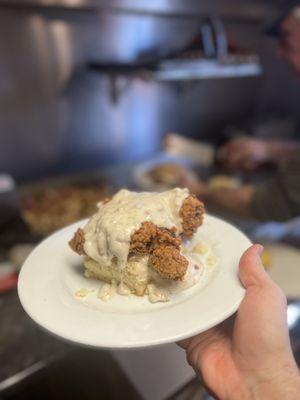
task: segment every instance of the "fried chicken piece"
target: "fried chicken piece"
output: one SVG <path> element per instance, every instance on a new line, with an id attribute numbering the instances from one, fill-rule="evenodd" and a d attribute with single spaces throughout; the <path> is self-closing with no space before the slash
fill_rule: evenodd
<path id="1" fill-rule="evenodd" d="M 203 221 L 204 212 L 205 212 L 204 204 L 200 201 L 193 195 L 189 195 L 183 202 L 180 211 L 180 217 L 182 218 L 183 234 L 188 237 L 190 237 L 194 234 L 198 227 L 202 225 Z"/>
<path id="2" fill-rule="evenodd" d="M 177 249 L 179 249 L 182 242 L 182 241 L 181 237 L 177 236 L 176 235 L 176 228 L 174 227 L 170 229 L 166 228 L 158 227 L 156 227 L 156 235 L 154 239 L 152 248 L 154 248 L 158 246 L 172 246 L 176 248 Z"/>
<path id="3" fill-rule="evenodd" d="M 156 246 L 167 245 L 173 246 L 178 249 L 180 246 L 182 241 L 180 237 L 176 237 L 176 228 L 174 227 L 170 229 L 164 228 L 159 227 L 151 222 L 147 221 L 142 223 L 141 227 L 133 233 L 131 237 L 129 253 L 132 254 L 146 255 L 150 253 Z"/>
<path id="4" fill-rule="evenodd" d="M 167 246 L 164 245 L 155 247 L 150 255 L 149 259 L 149 263 L 152 267 L 163 279 L 174 280 L 181 280 L 184 276 L 187 270 L 188 264 L 188 260 L 184 256 L 180 254 L 180 250 L 176 247 L 167 245 Z"/>
<path id="5" fill-rule="evenodd" d="M 159 274 L 164 279 L 177 280 L 182 279 L 187 269 L 188 261 L 180 253 L 180 246 L 182 241 L 181 237 L 176 237 L 176 228 L 174 227 L 170 229 L 158 227 L 151 222 L 146 221 L 142 223 L 141 228 L 134 232 L 131 237 L 130 248 L 130 254 L 146 255 L 150 254 L 149 263 Z"/>
<path id="6" fill-rule="evenodd" d="M 84 241 L 85 243 L 84 233 L 83 229 L 79 228 L 75 233 L 73 237 L 69 242 L 69 245 L 73 251 L 74 251 L 80 255 L 81 255 L 85 254 L 84 249 Z"/>
<path id="7" fill-rule="evenodd" d="M 157 232 L 157 227 L 151 222 L 146 221 L 142 223 L 141 227 L 131 235 L 131 239 L 130 244 L 129 253 L 134 254 L 144 255 L 148 254 L 152 245 L 152 244 Z"/>
<path id="8" fill-rule="evenodd" d="M 188 261 L 184 256 L 180 254 L 180 248 L 182 241 L 181 236 L 177 236 L 177 231 L 175 227 L 170 229 L 157 226 L 151 222 L 145 221 L 138 230 L 132 233 L 130 243 L 129 251 L 130 255 L 138 255 L 140 256 L 149 255 L 149 265 L 153 267 L 156 272 L 164 279 L 173 280 L 181 280 L 184 276 L 187 270 L 188 265 Z M 183 202 L 180 212 L 180 217 L 182 218 L 183 234 L 190 237 L 203 222 L 204 206 L 194 195 L 189 195 Z M 78 229 L 73 238 L 69 243 L 70 247 L 79 254 L 84 254 L 84 243 L 85 241 L 83 229 Z M 106 203 L 109 199 L 103 201 Z"/>

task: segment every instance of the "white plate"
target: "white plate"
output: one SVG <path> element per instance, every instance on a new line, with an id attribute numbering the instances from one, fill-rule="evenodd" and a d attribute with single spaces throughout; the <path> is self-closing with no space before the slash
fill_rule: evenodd
<path id="1" fill-rule="evenodd" d="M 244 290 L 238 278 L 238 265 L 241 254 L 252 244 L 247 237 L 231 225 L 215 217 L 206 215 L 204 224 L 198 231 L 198 235 L 212 246 L 214 252 L 220 260 L 218 266 L 212 269 L 204 284 L 200 282 L 193 287 L 172 296 L 169 302 L 151 304 L 146 297 L 137 297 L 133 295 L 126 297 L 118 295 L 106 303 L 96 297 L 101 282 L 85 278 L 82 271 L 82 259 L 69 249 L 68 242 L 77 228 L 84 225 L 85 221 L 74 224 L 59 231 L 43 241 L 28 257 L 20 273 L 18 287 L 19 296 L 24 309 L 34 321 L 50 332 L 70 341 L 89 346 L 109 348 L 126 348 L 145 347 L 178 341 L 210 328 L 224 320 L 236 311 L 244 295 Z M 82 300 L 75 297 L 75 292 L 83 288 L 95 290 Z"/>

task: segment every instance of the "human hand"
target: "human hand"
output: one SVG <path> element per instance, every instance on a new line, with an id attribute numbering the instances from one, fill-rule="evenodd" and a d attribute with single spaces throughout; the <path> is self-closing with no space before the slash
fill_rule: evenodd
<path id="1" fill-rule="evenodd" d="M 281 37 L 279 51 L 279 55 L 283 57 L 288 60 L 288 61 L 294 69 L 296 73 L 300 73 L 300 20 L 298 15 L 300 10 L 297 7 L 292 13 L 288 15 L 283 22 L 281 26 Z"/>
<path id="2" fill-rule="evenodd" d="M 218 156 L 219 160 L 232 169 L 237 169 L 252 170 L 264 163 L 272 159 L 272 147 L 267 141 L 260 139 L 244 136 L 232 140 L 225 144 L 218 152 Z"/>
<path id="3" fill-rule="evenodd" d="M 261 245 L 253 245 L 245 252 L 240 261 L 239 277 L 246 290 L 246 294 L 240 306 L 236 316 L 213 328 L 192 338 L 180 342 L 179 345 L 186 350 L 187 358 L 189 362 L 202 379 L 204 384 L 210 393 L 220 400 L 250 399 L 295 400 L 299 398 L 300 388 L 300 382 L 299 373 L 291 349 L 287 325 L 286 304 L 286 299 L 282 291 L 271 279 L 265 271 L 260 260 L 260 255 L 263 249 Z"/>

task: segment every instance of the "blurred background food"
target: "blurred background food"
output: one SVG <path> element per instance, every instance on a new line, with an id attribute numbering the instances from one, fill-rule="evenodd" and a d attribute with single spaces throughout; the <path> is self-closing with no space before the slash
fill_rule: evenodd
<path id="1" fill-rule="evenodd" d="M 164 185 L 167 187 L 171 187 L 183 185 L 186 178 L 186 173 L 190 171 L 184 169 L 178 164 L 164 163 L 166 164 L 160 164 L 153 168 L 148 171 L 148 175 L 153 182 L 159 184 Z"/>
<path id="2" fill-rule="evenodd" d="M 25 258 L 39 241 L 56 230 L 93 213 L 97 203 L 124 186 L 134 190 L 163 190 L 177 186 L 186 186 L 204 201 L 208 211 L 235 224 L 255 241 L 262 242 L 266 248 L 263 258 L 264 266 L 289 297 L 288 320 L 295 357 L 300 361 L 300 270 L 299 266 L 300 232 L 299 155 L 300 52 L 291 45 L 294 35 L 299 38 L 300 24 L 297 2 L 276 0 L 198 1 L 83 0 L 79 1 L 55 0 L 0 0 L 0 347 L 0 398 L 13 400 L 43 398 L 102 399 L 106 400 L 123 398 L 152 400 L 201 398 L 206 395 L 187 364 L 184 355 L 175 345 L 135 352 L 94 352 L 61 342 L 42 331 L 30 321 L 21 308 L 16 289 L 18 272 Z"/>
<path id="3" fill-rule="evenodd" d="M 186 165 L 185 160 L 169 161 L 159 161 L 152 161 L 144 163 L 140 163 L 133 171 L 133 177 L 135 185 L 141 190 L 156 191 L 161 191 L 176 187 L 184 187 L 187 185 L 197 181 L 198 177 L 196 172 L 190 165 Z"/>
<path id="4" fill-rule="evenodd" d="M 209 179 L 209 183 L 210 187 L 215 188 L 233 189 L 238 187 L 241 186 L 241 180 L 233 176 L 223 175 L 215 175 Z"/>
<path id="5" fill-rule="evenodd" d="M 97 203 L 109 196 L 110 191 L 107 183 L 100 179 L 91 182 L 88 176 L 80 182 L 70 179 L 64 183 L 45 182 L 42 184 L 36 184 L 32 187 L 28 186 L 24 189 L 21 198 L 21 215 L 32 233 L 38 235 L 46 235 L 61 228 L 81 219 L 89 217 L 97 210 Z"/>

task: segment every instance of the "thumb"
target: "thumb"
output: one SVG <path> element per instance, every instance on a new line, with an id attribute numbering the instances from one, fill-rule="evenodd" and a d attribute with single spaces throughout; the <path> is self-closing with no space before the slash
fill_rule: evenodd
<path id="1" fill-rule="evenodd" d="M 260 257 L 262 253 L 264 248 L 258 244 L 253 245 L 245 251 L 240 260 L 239 267 L 239 275 L 241 282 L 246 289 L 251 286 L 263 286 L 271 282 L 271 279 L 267 273 L 264 268 Z"/>

